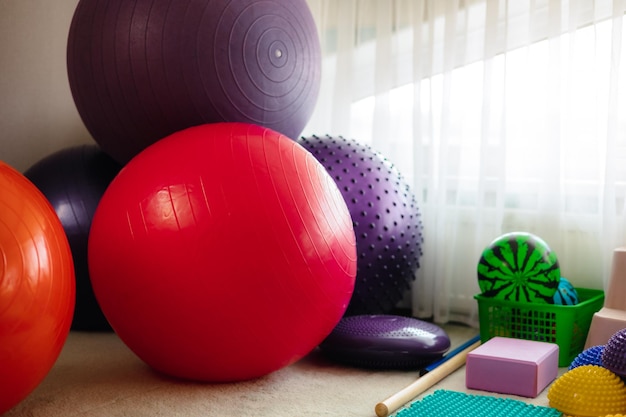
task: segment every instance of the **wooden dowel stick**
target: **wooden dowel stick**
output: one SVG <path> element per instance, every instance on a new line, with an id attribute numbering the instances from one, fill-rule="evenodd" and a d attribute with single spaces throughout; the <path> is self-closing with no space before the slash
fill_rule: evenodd
<path id="1" fill-rule="evenodd" d="M 481 344 L 479 340 L 430 372 L 419 378 L 414 382 L 403 389 L 375 406 L 375 412 L 378 417 L 386 417 L 390 414 L 434 385 L 464 365 L 466 361 L 467 354 Z"/>

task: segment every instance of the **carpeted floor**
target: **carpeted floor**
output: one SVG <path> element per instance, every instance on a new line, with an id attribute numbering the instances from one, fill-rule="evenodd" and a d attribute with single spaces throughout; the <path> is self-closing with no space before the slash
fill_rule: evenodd
<path id="1" fill-rule="evenodd" d="M 205 384 L 174 380 L 153 371 L 140 360 L 112 333 L 90 333 L 72 332 L 57 362 L 46 378 L 32 394 L 7 413 L 5 417 L 39 416 L 52 417 L 86 416 L 90 417 L 193 416 L 265 416 L 288 417 L 323 416 L 375 416 L 374 406 L 416 380 L 417 372 L 363 370 L 345 367 L 327 361 L 317 350 L 299 362 L 257 380 L 224 384 Z M 492 395 L 481 391 L 467 391 L 463 367 L 419 397 L 423 397 L 441 389 Z M 453 348 L 475 335 L 477 330 L 461 326 L 449 325 L 444 327 L 450 336 Z M 535 404 L 548 406 L 545 389 L 540 396 L 534 399 L 511 397 Z"/>

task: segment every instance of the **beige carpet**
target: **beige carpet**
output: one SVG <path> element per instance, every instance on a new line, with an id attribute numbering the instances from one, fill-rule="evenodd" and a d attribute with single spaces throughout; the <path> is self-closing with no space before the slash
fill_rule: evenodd
<path id="1" fill-rule="evenodd" d="M 124 417 L 157 416 L 217 416 L 221 417 L 240 416 L 288 416 L 292 417 L 317 416 L 375 416 L 374 406 L 416 380 L 416 372 L 369 371 L 339 366 L 329 362 L 316 351 L 297 363 L 259 379 L 245 382 L 222 384 L 203 384 L 174 380 L 154 372 L 140 360 L 112 333 L 86 333 L 72 332 L 69 337 L 60 357 L 46 378 L 32 394 L 7 413 L 4 417 L 39 416 L 53 417 L 90 416 Z M 466 392 L 463 367 L 419 397 L 427 395 L 438 388 Z M 478 331 L 462 326 L 444 326 L 451 338 L 454 347 L 471 338 Z M 534 399 L 510 397 L 541 405 L 548 405 L 545 389 L 540 396 Z M 491 395 L 481 391 L 469 391 L 478 394 Z"/>

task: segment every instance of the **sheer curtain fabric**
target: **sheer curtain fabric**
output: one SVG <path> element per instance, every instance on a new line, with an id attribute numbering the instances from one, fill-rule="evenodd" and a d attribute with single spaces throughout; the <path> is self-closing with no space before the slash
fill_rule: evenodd
<path id="1" fill-rule="evenodd" d="M 424 225 L 424 252 L 413 289 L 406 299 L 416 317 L 433 317 L 436 322 L 459 321 L 476 325 L 477 262 L 485 246 L 505 232 L 524 231 L 541 236 L 557 254 L 562 274 L 578 287 L 603 288 L 608 277 L 613 248 L 626 244 L 626 60 L 625 0 L 554 0 L 307 0 L 318 26 L 323 53 L 321 90 L 316 110 L 302 135 L 327 134 L 346 137 L 368 144 L 388 158 L 401 172 L 418 198 Z"/>

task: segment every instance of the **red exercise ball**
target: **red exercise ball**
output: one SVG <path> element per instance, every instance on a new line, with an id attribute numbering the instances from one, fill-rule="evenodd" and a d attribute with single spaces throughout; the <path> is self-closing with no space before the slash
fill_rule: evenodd
<path id="1" fill-rule="evenodd" d="M 23 175 L 5 163 L 0 163 L 0 415 L 17 404 L 39 385 L 54 364 L 67 338 L 72 320 L 75 298 L 74 270 L 70 248 L 63 227 L 54 210 L 42 193 Z"/>
<path id="2" fill-rule="evenodd" d="M 79 0 L 68 34 L 67 61 L 69 83 L 77 109 L 88 130 L 104 151 L 123 164 L 151 143 L 177 131 L 203 123 L 226 122 L 241 122 L 258 124 L 275 130 L 293 139 L 299 135 L 311 116 L 317 99 L 321 78 L 321 54 L 317 29 L 306 0 L 186 0 L 166 1 L 144 0 Z"/>
<path id="3" fill-rule="evenodd" d="M 186 379 L 217 382 L 243 380 L 262 376 L 292 363 L 310 352 L 332 331 L 343 315 L 353 293 L 356 271 L 356 243 L 349 211 L 334 181 L 319 162 L 298 143 L 270 129 L 243 123 L 217 123 L 188 128 L 153 144 L 134 158 L 123 168 L 104 193 L 93 219 L 88 248 L 89 268 L 95 294 L 110 324 L 127 346 L 149 365 L 165 374 Z"/>

